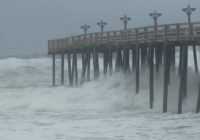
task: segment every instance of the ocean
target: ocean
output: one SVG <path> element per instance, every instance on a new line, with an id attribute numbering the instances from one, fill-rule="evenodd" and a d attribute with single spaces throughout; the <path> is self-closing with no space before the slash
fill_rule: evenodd
<path id="1" fill-rule="evenodd" d="M 188 78 L 188 98 L 183 101 L 183 114 L 177 115 L 179 80 L 177 74 L 177 70 L 171 72 L 171 79 L 169 91 L 168 113 L 162 113 L 163 83 L 163 72 L 162 67 L 159 75 L 154 75 L 155 83 L 155 90 L 154 109 L 150 110 L 149 107 L 148 68 L 141 70 L 140 89 L 139 94 L 135 94 L 134 74 L 127 74 L 117 73 L 107 77 L 102 76 L 96 81 L 92 80 L 78 87 L 68 88 L 67 61 L 65 61 L 65 86 L 60 86 L 60 59 L 56 59 L 56 80 L 57 86 L 52 88 L 52 59 L 47 57 L 29 58 L 18 58 L 12 57 L 0 59 L 0 140 L 199 140 L 200 136 L 200 114 L 195 113 L 198 89 L 198 76 L 194 73 L 192 51 L 190 51 L 189 59 Z M 79 60 L 79 77 L 81 73 L 81 60 Z M 100 64 L 103 64 L 101 59 Z"/>

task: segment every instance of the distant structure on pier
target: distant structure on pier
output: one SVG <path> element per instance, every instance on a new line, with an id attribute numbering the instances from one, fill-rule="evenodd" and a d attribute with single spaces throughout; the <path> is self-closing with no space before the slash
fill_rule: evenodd
<path id="1" fill-rule="evenodd" d="M 103 58 L 103 72 L 105 76 L 109 71 L 109 75 L 113 74 L 113 55 L 116 55 L 115 72 L 124 72 L 131 71 L 135 73 L 136 89 L 135 93 L 138 94 L 140 90 L 140 69 L 144 68 L 145 64 L 149 66 L 149 92 L 150 108 L 153 108 L 154 96 L 154 66 L 156 74 L 159 74 L 160 66 L 164 64 L 164 71 L 163 104 L 163 112 L 167 112 L 168 94 L 168 87 L 170 83 L 170 69 L 175 67 L 175 53 L 179 53 L 179 69 L 178 73 L 180 77 L 180 83 L 178 103 L 178 113 L 182 113 L 182 100 L 187 97 L 187 79 L 188 57 L 188 46 L 192 46 L 193 50 L 195 70 L 198 73 L 196 46 L 200 45 L 200 22 L 192 22 L 191 18 L 192 13 L 197 9 L 189 7 L 181 9 L 187 14 L 188 19 L 188 23 L 180 23 L 160 25 L 158 23 L 158 19 L 162 14 L 155 11 L 149 14 L 153 19 L 155 25 L 146 27 L 132 28 L 127 28 L 127 25 L 131 18 L 125 15 L 119 19 L 124 23 L 124 29 L 115 31 L 104 31 L 104 26 L 108 24 L 102 20 L 96 24 L 101 28 L 101 32 L 91 33 L 87 33 L 90 26 L 86 24 L 80 27 L 85 33 L 83 34 L 60 39 L 48 40 L 48 54 L 53 56 L 53 86 L 55 86 L 55 55 L 61 55 L 61 85 L 64 85 L 64 55 L 67 54 L 69 81 L 70 86 L 76 85 L 76 86 L 90 80 L 90 60 L 93 59 L 93 63 L 94 79 L 97 80 L 100 74 L 99 65 L 99 54 L 102 54 Z M 78 79 L 77 58 L 78 53 L 82 55 L 82 70 L 80 83 Z M 197 101 L 196 113 L 200 112 L 200 89 Z M 132 69 L 130 66 L 130 53 L 132 53 L 131 57 L 132 61 Z M 179 52 L 175 51 L 176 48 L 179 48 Z"/>

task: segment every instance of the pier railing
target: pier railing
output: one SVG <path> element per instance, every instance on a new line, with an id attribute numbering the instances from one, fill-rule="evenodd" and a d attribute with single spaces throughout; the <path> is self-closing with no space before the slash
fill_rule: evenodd
<path id="1" fill-rule="evenodd" d="M 85 35 L 85 34 L 78 35 L 60 39 L 50 40 L 48 42 L 48 50 L 49 54 L 55 53 L 63 51 L 92 46 L 108 46 L 106 47 L 113 46 L 119 46 L 120 44 L 124 44 L 126 43 L 130 45 L 133 45 L 137 43 L 159 42 L 163 42 L 167 41 L 171 42 L 180 41 L 188 41 L 193 40 L 191 41 L 199 40 L 200 38 L 200 22 L 194 22 L 189 25 L 188 23 L 169 24 L 161 25 L 157 26 L 156 33 L 154 26 L 150 26 L 144 27 L 134 28 L 126 30 L 127 31 L 122 30 L 103 32 L 89 33 Z"/>

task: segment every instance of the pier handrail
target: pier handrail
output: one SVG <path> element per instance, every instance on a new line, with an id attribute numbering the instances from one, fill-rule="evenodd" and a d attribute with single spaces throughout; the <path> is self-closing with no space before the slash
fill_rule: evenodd
<path id="1" fill-rule="evenodd" d="M 72 36 L 65 38 L 50 40 L 48 42 L 48 49 L 49 53 L 52 53 L 57 51 L 58 50 L 67 49 L 71 49 L 81 47 L 95 46 L 108 45 L 110 46 L 115 45 L 119 45 L 125 43 L 131 44 L 134 45 L 137 39 L 137 43 L 153 42 L 163 42 L 167 39 L 169 41 L 174 41 L 195 40 L 200 38 L 200 22 L 192 22 L 190 27 L 188 23 L 182 23 L 168 24 L 158 25 L 157 28 L 156 39 L 154 39 L 154 26 L 150 26 L 134 28 L 127 29 L 126 31 L 122 30 L 108 31 L 101 33 L 102 32 L 98 32 L 76 35 L 77 36 Z M 165 32 L 167 32 L 167 37 L 165 33 Z M 169 28 L 164 28 L 167 26 Z"/>

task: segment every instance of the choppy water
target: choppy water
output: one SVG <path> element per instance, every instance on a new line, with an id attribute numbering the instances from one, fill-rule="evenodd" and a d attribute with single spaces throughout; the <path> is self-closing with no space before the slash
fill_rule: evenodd
<path id="1" fill-rule="evenodd" d="M 200 114 L 195 114 L 197 95 L 197 84 L 198 78 L 191 68 L 189 70 L 189 76 L 188 99 L 184 101 L 183 106 L 184 112 L 192 112 L 179 115 L 176 114 L 177 110 L 178 92 L 179 80 L 175 73 L 172 73 L 169 94 L 169 113 L 162 114 L 162 91 L 163 81 L 162 72 L 159 74 L 162 76 L 155 76 L 155 96 L 154 109 L 149 111 L 148 78 L 148 73 L 142 72 L 141 77 L 141 89 L 139 94 L 135 96 L 134 89 L 134 76 L 130 76 L 121 74 L 116 74 L 110 77 L 101 77 L 98 81 L 94 81 L 84 84 L 82 87 L 76 88 L 61 87 L 51 88 L 51 58 L 44 58 L 24 59 L 12 58 L 0 59 L 0 140 L 134 140 L 162 140 L 199 140 L 200 136 Z M 60 63 L 57 59 L 57 83 L 59 85 Z M 67 75 L 65 75 L 65 81 L 67 84 Z M 190 62 L 191 67 L 194 65 Z"/>

